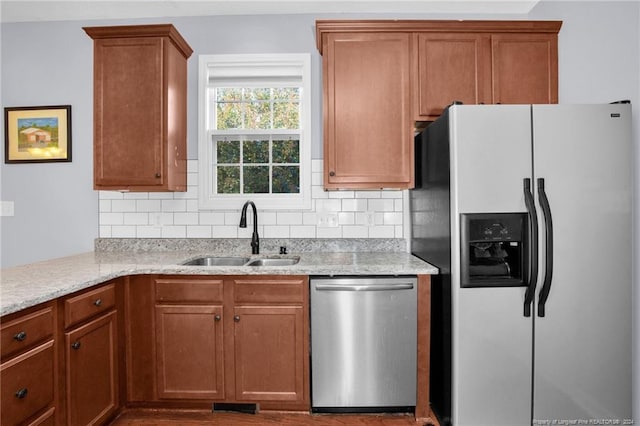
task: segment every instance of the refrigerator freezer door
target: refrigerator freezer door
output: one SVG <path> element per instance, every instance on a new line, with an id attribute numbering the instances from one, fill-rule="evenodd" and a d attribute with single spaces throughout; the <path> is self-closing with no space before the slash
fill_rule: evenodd
<path id="1" fill-rule="evenodd" d="M 451 178 L 452 268 L 452 424 L 459 426 L 506 426 L 531 425 L 531 387 L 532 319 L 523 317 L 524 287 L 485 288 L 460 288 L 460 213 L 503 213 L 526 212 L 523 193 L 523 179 L 532 176 L 530 106 L 460 106 L 450 107 Z"/>
<path id="2" fill-rule="evenodd" d="M 630 105 L 535 105 L 533 109 L 535 178 L 543 178 L 553 220 L 553 277 L 543 317 L 535 316 L 534 424 L 551 424 L 546 421 L 592 421 L 623 420 L 631 418 L 631 303 L 631 144 Z M 539 254 L 544 262 L 545 247 L 543 243 Z M 541 230 L 545 223 L 540 214 Z"/>

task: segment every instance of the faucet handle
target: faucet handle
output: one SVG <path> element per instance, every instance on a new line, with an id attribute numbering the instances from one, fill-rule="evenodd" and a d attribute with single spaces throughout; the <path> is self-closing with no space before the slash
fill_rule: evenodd
<path id="1" fill-rule="evenodd" d="M 288 255 L 287 250 L 286 246 L 280 246 L 280 252 L 278 252 L 282 255 L 286 255 L 287 253 Z"/>

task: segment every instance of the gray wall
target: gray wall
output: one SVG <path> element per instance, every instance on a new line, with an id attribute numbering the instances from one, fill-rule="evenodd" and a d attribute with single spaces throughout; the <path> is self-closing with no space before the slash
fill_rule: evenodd
<path id="1" fill-rule="evenodd" d="M 313 16 L 309 15 L 200 17 L 126 21 L 97 21 L 5 24 L 1 25 L 1 101 L 3 106 L 72 104 L 73 163 L 6 165 L 3 159 L 4 152 L 0 152 L 1 200 L 15 202 L 15 217 L 1 217 L 1 266 L 6 267 L 92 250 L 98 231 L 98 198 L 92 187 L 92 41 L 82 32 L 82 26 L 169 22 L 175 25 L 195 50 L 189 66 L 188 143 L 189 158 L 197 158 L 197 55 L 217 53 L 290 52 L 312 52 L 313 92 L 313 158 L 321 158 L 321 97 L 320 58 L 315 48 L 314 19 L 377 18 L 450 19 L 551 19 L 564 21 L 559 40 L 560 103 L 591 103 L 630 98 L 634 105 L 634 130 L 636 173 L 636 223 L 635 227 L 636 259 L 640 245 L 638 196 L 640 185 L 638 170 L 640 163 L 639 133 L 640 113 L 640 4 L 636 2 L 569 2 L 543 1 L 527 16 L 442 16 L 375 16 L 353 15 Z M 640 296 L 635 294 L 635 306 L 640 306 Z M 640 413 L 640 404 L 636 403 L 636 413 Z M 635 335 L 640 334 L 640 327 L 636 327 Z M 4 119 L 0 131 L 4 135 Z M 639 274 L 636 269 L 636 289 Z"/>

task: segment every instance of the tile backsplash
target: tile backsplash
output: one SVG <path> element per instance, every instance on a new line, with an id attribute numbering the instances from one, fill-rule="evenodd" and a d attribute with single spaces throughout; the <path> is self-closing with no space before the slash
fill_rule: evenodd
<path id="1" fill-rule="evenodd" d="M 238 228 L 240 210 L 198 210 L 198 160 L 188 160 L 187 192 L 131 192 L 99 191 L 99 238 L 251 238 L 252 227 Z M 258 205 L 259 217 L 258 232 L 262 238 L 404 238 L 404 205 L 407 201 L 405 191 L 395 190 L 363 191 L 324 191 L 322 184 L 322 160 L 312 160 L 312 208 L 308 210 L 260 210 Z"/>

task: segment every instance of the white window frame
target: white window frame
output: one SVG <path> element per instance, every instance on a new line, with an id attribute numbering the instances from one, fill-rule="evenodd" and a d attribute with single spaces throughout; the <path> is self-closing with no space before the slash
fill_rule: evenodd
<path id="1" fill-rule="evenodd" d="M 236 55 L 199 55 L 199 126 L 198 145 L 199 183 L 199 209 L 204 210 L 239 210 L 248 199 L 253 200 L 259 209 L 270 210 L 282 209 L 291 210 L 311 210 L 311 101 L 310 54 L 238 54 Z M 299 142 L 300 164 L 300 192 L 296 194 L 216 194 L 214 185 L 216 169 L 212 166 L 215 155 L 212 142 L 215 111 L 210 110 L 215 107 L 215 103 L 210 101 L 208 93 L 210 88 L 216 85 L 209 82 L 218 78 L 224 78 L 226 83 L 231 82 L 237 77 L 237 87 L 259 84 L 263 82 L 261 87 L 274 86 L 279 78 L 292 76 L 301 78 L 300 110 L 300 138 Z M 231 135 L 239 133 L 250 134 L 250 130 L 226 131 Z M 283 134 L 280 130 L 274 129 L 272 134 Z"/>

